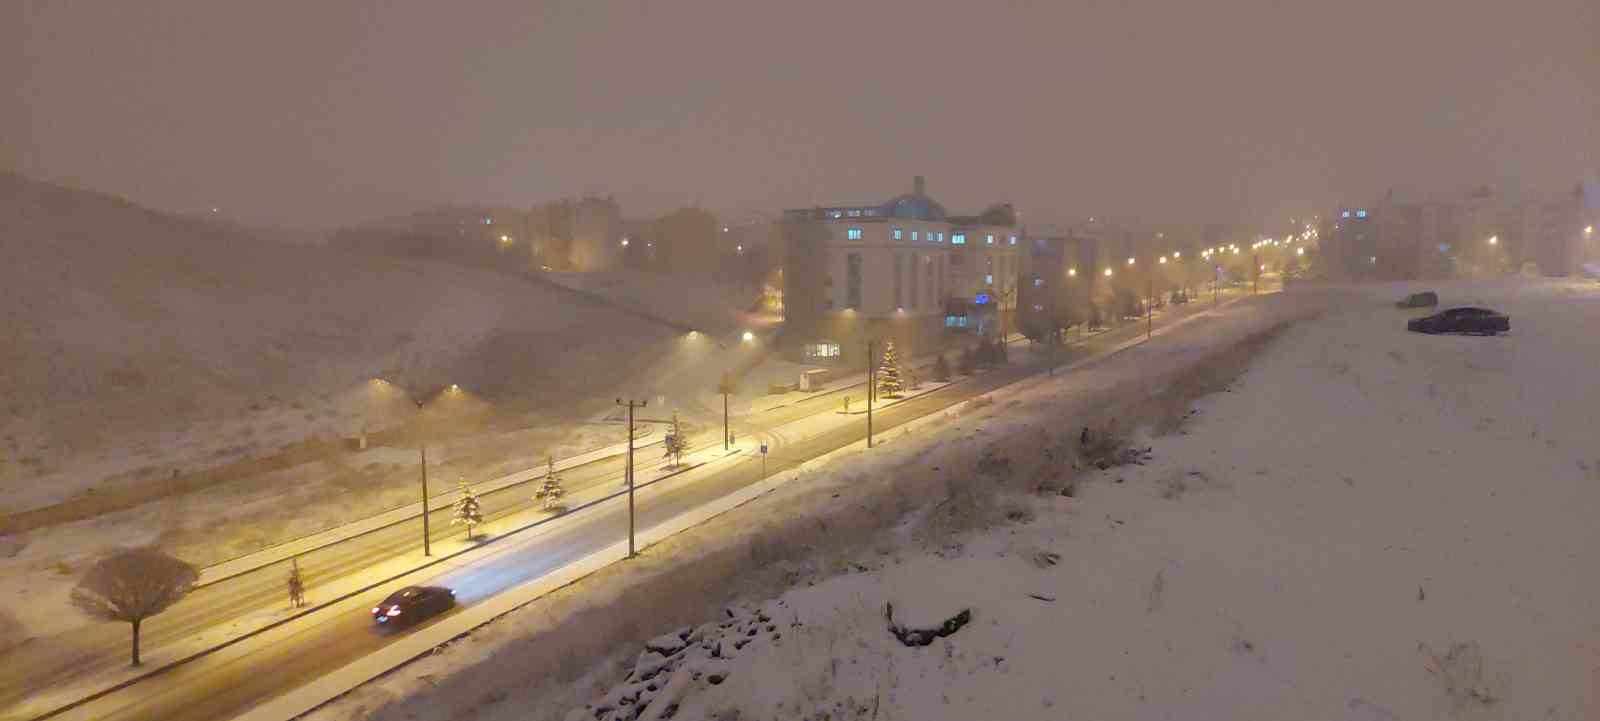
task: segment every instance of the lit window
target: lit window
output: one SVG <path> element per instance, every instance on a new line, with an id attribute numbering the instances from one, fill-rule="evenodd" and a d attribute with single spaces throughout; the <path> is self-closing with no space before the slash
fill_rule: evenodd
<path id="1" fill-rule="evenodd" d="M 1365 218 L 1369 215 L 1366 210 L 1359 210 L 1355 213 L 1357 218 Z"/>
<path id="2" fill-rule="evenodd" d="M 1016 236 L 1008 236 L 1008 245 L 1016 245 L 1018 240 Z"/>
<path id="3" fill-rule="evenodd" d="M 828 215 L 832 218 L 837 219 L 842 217 L 842 212 L 838 210 L 831 210 Z"/>
<path id="4" fill-rule="evenodd" d="M 985 238 L 986 245 L 994 245 L 994 236 L 991 234 L 987 234 Z"/>
<path id="5" fill-rule="evenodd" d="M 858 227 L 852 227 L 847 230 L 847 240 L 862 240 L 862 229 Z"/>
<path id="6" fill-rule="evenodd" d="M 1043 282 L 1042 278 L 1034 278 L 1033 283 L 1034 287 L 1038 288 L 1043 286 Z"/>
<path id="7" fill-rule="evenodd" d="M 857 209 L 853 209 L 848 211 L 848 215 L 851 217 L 857 217 L 861 216 L 861 210 Z"/>
<path id="8" fill-rule="evenodd" d="M 910 238 L 913 242 L 919 240 L 919 231 L 912 229 Z M 931 240 L 931 233 L 930 238 Z"/>
<path id="9" fill-rule="evenodd" d="M 991 274 L 985 276 L 985 285 L 992 285 L 994 281 L 993 280 L 993 275 Z"/>
<path id="10" fill-rule="evenodd" d="M 483 224 L 487 225 L 491 225 L 492 223 L 492 219 L 487 217 L 483 219 Z"/>
<path id="11" fill-rule="evenodd" d="M 951 236 L 951 244 L 956 245 L 964 245 L 966 242 L 966 234 L 958 233 Z"/>
<path id="12" fill-rule="evenodd" d="M 893 239 L 898 241 L 903 239 L 903 229 L 899 227 L 894 227 L 892 233 Z"/>
<path id="13" fill-rule="evenodd" d="M 1347 210 L 1342 212 L 1342 218 L 1343 218 L 1347 219 L 1351 217 L 1351 212 Z"/>

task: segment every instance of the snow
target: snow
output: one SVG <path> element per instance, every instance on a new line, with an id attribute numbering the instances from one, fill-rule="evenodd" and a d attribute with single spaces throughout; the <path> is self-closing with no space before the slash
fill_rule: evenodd
<path id="1" fill-rule="evenodd" d="M 609 387 L 638 369 L 637 356 L 672 339 L 670 328 L 517 276 L 432 263 L 342 254 L 331 249 L 267 244 L 202 223 L 156 213 L 107 196 L 60 188 L 0 173 L 0 338 L 0 398 L 0 513 L 12 513 L 73 498 L 92 488 L 143 485 L 158 493 L 163 478 L 273 452 L 309 438 L 338 438 L 408 420 L 413 410 L 398 393 L 377 393 L 369 382 L 376 376 L 405 384 L 420 393 L 454 383 L 506 414 L 545 413 Z"/>
<path id="2" fill-rule="evenodd" d="M 750 567 L 727 566 L 734 593 L 769 593 L 774 576 L 790 586 L 757 605 L 783 603 L 790 629 L 741 651 L 723 683 L 712 685 L 694 662 L 671 668 L 645 718 L 674 706 L 675 718 L 1170 718 L 1203 719 L 1594 718 L 1600 715 L 1593 577 L 1600 458 L 1592 410 L 1600 392 L 1600 341 L 1582 329 L 1600 327 L 1600 287 L 1578 283 L 1510 280 L 1437 284 L 1444 305 L 1488 305 L 1511 315 L 1513 333 L 1493 338 L 1408 335 L 1392 300 L 1417 286 L 1371 286 L 1342 292 L 1340 305 L 1241 352 L 1255 353 L 1241 376 L 1215 353 L 1284 318 L 1263 308 L 1295 304 L 1308 290 L 1230 310 L 1105 362 L 991 394 L 994 402 L 928 420 L 916 434 L 894 434 L 868 458 L 851 452 L 807 468 L 807 480 L 690 534 L 668 552 L 585 581 L 582 590 L 526 609 L 313 715 L 328 720 L 391 699 L 374 719 L 473 711 L 482 719 L 580 718 L 629 674 L 604 661 L 573 675 L 572 651 L 539 646 L 579 606 L 587 634 L 624 641 L 601 657 L 636 656 L 647 639 L 684 623 L 696 596 L 685 589 L 632 636 L 597 625 L 637 584 L 668 583 L 673 573 L 710 580 L 694 559 L 730 544 L 750 544 Z M 844 530 L 822 533 L 813 552 L 772 559 L 771 523 L 810 514 L 842 530 L 876 490 L 915 492 L 896 521 L 850 550 L 825 545 Z M 1150 461 L 1072 472 L 1079 424 L 1135 430 L 1134 445 L 1152 447 Z M 921 623 L 970 607 L 973 622 L 926 647 L 907 648 L 887 632 L 887 603 Z M 1184 420 L 1174 427 L 1151 416 L 1168 395 L 1196 392 L 1215 380 L 1228 386 L 1171 412 Z M 533 668 L 557 662 L 571 680 L 533 678 Z M 721 622 L 713 607 L 701 610 L 694 627 Z M 1116 399 L 1143 376 L 1143 397 Z M 1104 413 L 1133 413 L 1111 424 Z M 1072 496 L 1054 492 L 1073 480 Z"/>

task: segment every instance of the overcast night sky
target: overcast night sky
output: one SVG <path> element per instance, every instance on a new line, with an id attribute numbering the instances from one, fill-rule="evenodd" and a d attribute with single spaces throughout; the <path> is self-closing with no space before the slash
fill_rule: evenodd
<path id="1" fill-rule="evenodd" d="M 293 224 L 338 224 L 453 201 L 527 205 L 581 192 L 614 193 L 631 217 L 696 203 L 720 212 L 760 211 L 830 202 L 878 202 L 906 189 L 913 174 L 927 175 L 931 193 L 959 212 L 1007 199 L 1041 222 L 1096 212 L 1172 220 L 1252 220 L 1340 200 L 1372 198 L 1387 188 L 1452 189 L 1482 182 L 1533 191 L 1565 188 L 1600 169 L 1600 8 L 1596 0 L 1390 0 L 954 2 L 710 1 L 464 2 L 137 0 L 57 2 L 7 0 L 0 10 L 0 164 L 39 178 L 114 193 L 159 208 L 186 211 L 218 206 L 237 216 Z"/>

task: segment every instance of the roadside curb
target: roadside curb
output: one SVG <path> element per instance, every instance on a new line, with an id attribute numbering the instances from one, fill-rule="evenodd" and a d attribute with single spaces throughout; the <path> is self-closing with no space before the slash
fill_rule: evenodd
<path id="1" fill-rule="evenodd" d="M 346 592 L 244 633 L 161 665 L 150 670 L 93 692 L 39 714 L 26 717 L 27 721 L 40 721 L 54 717 L 182 666 L 253 638 L 410 575 L 458 559 L 535 528 L 573 518 L 579 512 L 628 495 L 628 490 L 622 489 L 553 516 L 548 516 L 497 534 L 480 542 L 431 559 L 421 564 Z M 688 465 L 634 487 L 634 493 L 666 480 L 741 453 L 732 451 L 719 458 Z"/>

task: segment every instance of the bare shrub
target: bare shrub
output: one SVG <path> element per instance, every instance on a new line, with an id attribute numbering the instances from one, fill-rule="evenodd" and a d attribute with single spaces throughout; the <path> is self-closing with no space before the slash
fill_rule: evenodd
<path id="1" fill-rule="evenodd" d="M 1442 653 L 1434 651 L 1429 645 L 1419 642 L 1418 649 L 1426 656 L 1425 667 L 1428 672 L 1438 678 L 1444 686 L 1446 694 L 1456 701 L 1458 707 L 1474 703 L 1486 706 L 1496 703 L 1498 699 L 1490 691 L 1483 678 L 1483 666 L 1481 650 L 1475 641 L 1453 643 Z"/>
<path id="2" fill-rule="evenodd" d="M 140 624 L 146 619 L 163 611 L 191 591 L 198 577 L 197 568 L 154 548 L 135 548 L 116 552 L 98 562 L 87 571 L 71 594 L 72 603 L 90 617 L 102 620 L 127 622 L 132 626 L 131 662 L 134 667 L 140 665 Z"/>

